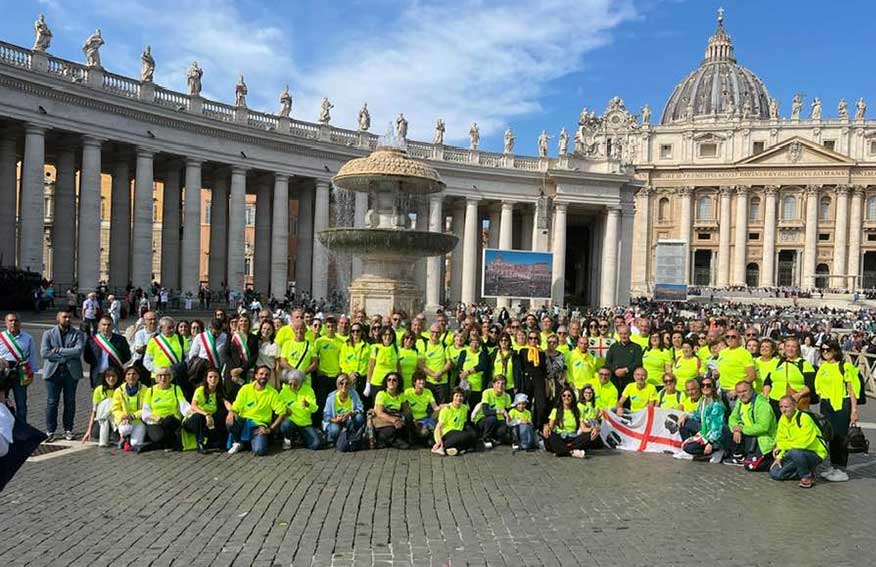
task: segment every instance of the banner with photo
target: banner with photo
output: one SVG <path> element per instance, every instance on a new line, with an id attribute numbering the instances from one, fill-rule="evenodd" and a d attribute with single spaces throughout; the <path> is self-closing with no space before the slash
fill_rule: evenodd
<path id="1" fill-rule="evenodd" d="M 629 451 L 676 454 L 681 451 L 682 440 L 679 432 L 678 421 L 683 412 L 652 407 L 633 413 L 628 413 L 621 417 L 610 411 L 603 411 L 603 421 L 600 432 L 603 442 L 609 447 Z"/>
<path id="2" fill-rule="evenodd" d="M 482 297 L 494 297 L 551 299 L 553 254 L 548 252 L 490 249 L 485 249 L 483 258 Z"/>

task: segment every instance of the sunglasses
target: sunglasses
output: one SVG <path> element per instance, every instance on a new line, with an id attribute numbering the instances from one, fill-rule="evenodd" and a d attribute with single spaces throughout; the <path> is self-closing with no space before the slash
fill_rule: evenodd
<path id="1" fill-rule="evenodd" d="M 566 399 L 570 399 L 573 397 L 569 394 L 564 394 L 563 393 L 562 398 Z"/>
<path id="2" fill-rule="evenodd" d="M 396 378 L 388 378 L 387 377 L 386 382 L 398 382 L 398 379 Z"/>
<path id="3" fill-rule="evenodd" d="M 536 336 L 530 336 L 529 335 L 528 340 L 538 340 L 538 337 Z"/>
<path id="4" fill-rule="evenodd" d="M 599 325 L 599 328 L 602 328 L 607 329 L 608 327 L 608 325 Z"/>
<path id="5" fill-rule="evenodd" d="M 757 333 L 746 333 L 745 336 L 748 337 L 756 337 L 757 335 Z"/>
<path id="6" fill-rule="evenodd" d="M 702 388 L 711 388 L 714 386 L 713 384 L 709 382 L 710 383 L 704 383 L 702 384 Z"/>
<path id="7" fill-rule="evenodd" d="M 666 384 L 671 384 L 677 382 L 674 380 L 664 380 L 663 383 Z"/>
<path id="8" fill-rule="evenodd" d="M 596 324 L 593 324 L 589 325 L 589 328 L 597 328 L 597 325 Z"/>
<path id="9" fill-rule="evenodd" d="M 732 339 L 734 340 L 739 339 L 739 335 L 727 335 L 726 338 L 728 339 Z"/>

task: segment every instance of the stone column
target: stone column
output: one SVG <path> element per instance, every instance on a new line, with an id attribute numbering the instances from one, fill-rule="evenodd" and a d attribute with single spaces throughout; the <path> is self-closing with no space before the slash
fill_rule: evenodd
<path id="1" fill-rule="evenodd" d="M 864 190 L 864 186 L 856 185 L 850 187 L 851 193 L 851 197 L 848 246 L 849 250 L 848 255 L 848 267 L 847 274 L 851 276 L 849 285 L 857 289 L 861 289 L 861 284 L 857 277 L 860 271 L 862 220 L 862 197 Z"/>
<path id="2" fill-rule="evenodd" d="M 0 265 L 7 266 L 14 266 L 16 258 L 16 219 L 18 188 L 17 170 L 16 137 L 14 131 L 10 129 L 0 131 Z M 58 264 L 56 260 L 53 270 L 54 280 L 58 282 Z M 56 193 L 55 200 L 57 204 L 58 183 L 56 183 Z M 53 244 L 57 246 L 57 240 L 53 238 Z M 69 279 L 72 280 L 72 266 Z M 57 226 L 57 222 L 52 226 Z"/>
<path id="3" fill-rule="evenodd" d="M 459 201 L 453 204 L 452 212 L 451 229 L 453 233 L 458 239 L 457 245 L 451 253 L 451 285 L 449 297 L 451 302 L 460 302 L 462 293 L 464 246 L 465 213 L 466 209 L 465 201 Z"/>
<path id="4" fill-rule="evenodd" d="M 733 268 L 732 285 L 745 285 L 746 281 L 747 236 L 748 206 L 748 187 L 740 185 L 736 187 L 736 218 L 734 243 Z"/>
<path id="5" fill-rule="evenodd" d="M 617 266 L 618 254 L 618 242 L 620 210 L 616 208 L 609 208 L 607 212 L 604 237 L 600 289 L 600 307 L 606 307 L 616 305 Z"/>
<path id="6" fill-rule="evenodd" d="M 319 240 L 317 235 L 323 230 L 329 228 L 330 184 L 328 180 L 316 180 L 313 229 L 312 290 L 312 297 L 317 299 L 323 298 L 327 299 L 329 290 L 328 273 L 329 256 L 328 251 Z"/>
<path id="7" fill-rule="evenodd" d="M 53 261 L 52 271 L 55 284 L 59 286 L 61 292 L 66 292 L 76 279 L 75 270 L 75 240 L 76 228 L 75 223 L 70 221 L 75 218 L 74 213 L 76 209 L 76 160 L 74 147 L 68 145 L 59 148 L 56 166 L 56 181 L 54 199 L 54 206 L 55 214 L 52 229 Z M 128 261 L 129 251 L 125 250 L 125 261 Z M 59 216 L 57 211 L 65 211 L 63 215 Z M 127 218 L 130 219 L 130 211 Z"/>
<path id="8" fill-rule="evenodd" d="M 298 210 L 296 268 L 296 294 L 303 292 L 311 293 L 312 287 L 313 230 L 313 217 L 314 193 L 311 184 L 304 186 L 299 185 L 298 194 L 299 206 Z"/>
<path id="9" fill-rule="evenodd" d="M 227 281 L 228 251 L 228 216 L 229 178 L 226 172 L 214 173 L 211 190 L 210 239 L 210 248 L 208 274 L 210 290 L 220 290 Z"/>
<path id="10" fill-rule="evenodd" d="M 428 257 L 417 260 L 414 272 L 414 276 L 415 282 L 421 294 L 421 299 L 425 298 L 427 283 Z M 424 232 L 429 231 L 429 204 L 423 201 L 418 203 L 415 210 L 416 216 L 415 230 Z"/>
<path id="11" fill-rule="evenodd" d="M 163 175 L 162 220 L 161 239 L 161 281 L 162 285 L 175 290 L 180 289 L 180 265 L 181 261 L 180 250 L 181 241 L 180 234 L 182 209 L 181 188 L 181 170 L 180 163 L 175 160 L 168 163 Z"/>
<path id="12" fill-rule="evenodd" d="M 43 274 L 44 204 L 45 127 L 28 123 L 25 132 L 25 151 L 21 174 L 19 230 L 19 267 Z M 72 224 L 76 220 L 71 210 L 68 219 Z M 59 214 L 55 219 L 62 218 Z"/>
<path id="13" fill-rule="evenodd" d="M 445 260 L 445 256 L 438 256 L 428 257 L 427 262 L 426 299 L 425 313 L 430 316 L 434 316 L 438 306 L 442 304 L 443 300 L 441 292 L 442 288 L 442 265 Z M 429 201 L 429 223 L 428 230 L 431 232 L 442 233 L 444 229 L 443 222 L 443 195 L 439 193 L 431 195 Z"/>
<path id="14" fill-rule="evenodd" d="M 487 247 L 490 248 L 497 248 L 499 245 L 501 216 L 501 207 L 494 206 L 489 208 L 489 218 L 490 228 L 488 236 Z"/>
<path id="15" fill-rule="evenodd" d="M 635 294 L 641 297 L 649 292 L 649 270 L 651 227 L 651 219 L 650 202 L 653 189 L 646 186 L 637 191 L 635 197 L 635 221 L 634 228 L 635 236 L 633 244 L 633 254 L 637 261 L 632 264 L 632 284 Z"/>
<path id="16" fill-rule="evenodd" d="M 554 202 L 554 209 L 552 248 L 553 254 L 551 299 L 553 304 L 562 307 L 564 303 L 565 279 L 566 236 L 567 212 L 567 203 L 562 203 Z"/>
<path id="17" fill-rule="evenodd" d="M 723 186 L 719 189 L 720 197 L 719 241 L 718 262 L 718 274 L 717 287 L 728 286 L 730 279 L 730 241 L 731 209 L 731 187 Z"/>
<path id="18" fill-rule="evenodd" d="M 228 244 L 227 259 L 227 288 L 231 291 L 242 292 L 244 288 L 245 246 L 245 216 L 246 170 L 240 167 L 233 167 L 231 173 L 229 212 Z"/>
<path id="19" fill-rule="evenodd" d="M 525 250 L 534 250 L 532 238 L 533 233 L 534 215 L 533 211 L 528 209 L 521 210 L 520 245 L 520 249 Z"/>
<path id="20" fill-rule="evenodd" d="M 479 217 L 478 209 L 479 199 L 467 198 L 465 202 L 465 214 L 461 292 L 461 301 L 467 305 L 474 303 L 477 296 L 476 286 L 477 268 L 478 239 L 479 235 L 478 227 Z"/>
<path id="21" fill-rule="evenodd" d="M 685 283 L 690 284 L 691 280 L 692 255 L 691 248 L 692 212 L 692 203 L 694 187 L 689 186 L 680 188 L 678 193 L 681 207 L 679 226 L 680 239 L 686 242 L 685 253 Z M 635 266 L 636 262 L 632 264 Z"/>
<path id="22" fill-rule="evenodd" d="M 271 224 L 272 220 L 271 209 L 271 190 L 270 179 L 261 179 L 256 191 L 256 209 L 254 275 L 254 289 L 266 298 L 270 284 L 271 262 Z"/>
<path id="23" fill-rule="evenodd" d="M 549 212 L 547 209 L 548 204 L 546 199 L 539 199 L 535 205 L 535 211 L 533 220 L 532 241 L 532 250 L 539 251 L 548 251 L 548 216 Z"/>
<path id="24" fill-rule="evenodd" d="M 151 284 L 152 272 L 152 243 L 153 221 L 154 155 L 152 151 L 142 148 L 137 148 L 133 216 L 133 226 L 131 236 L 131 281 L 133 286 L 145 289 Z"/>
<path id="25" fill-rule="evenodd" d="M 501 207 L 498 244 L 498 248 L 504 250 L 509 250 L 513 248 L 513 219 L 514 203 L 509 201 L 502 201 Z M 502 297 L 497 299 L 497 307 L 502 308 L 511 308 L 511 298 Z"/>
<path id="26" fill-rule="evenodd" d="M 83 136 L 82 163 L 80 175 L 78 217 L 78 267 L 77 274 L 79 290 L 84 293 L 95 291 L 98 287 L 100 276 L 100 226 L 101 160 L 101 140 L 88 136 Z"/>
<path id="27" fill-rule="evenodd" d="M 777 194 L 779 187 L 774 185 L 764 186 L 764 214 L 763 257 L 761 271 L 760 285 L 766 287 L 770 287 L 775 285 L 776 232 L 777 215 L 776 217 Z"/>
<path id="28" fill-rule="evenodd" d="M 274 179 L 270 258 L 270 295 L 281 300 L 285 294 L 288 281 L 289 199 L 289 177 L 284 174 L 275 173 Z"/>
<path id="29" fill-rule="evenodd" d="M 180 279 L 180 288 L 183 293 L 189 292 L 196 297 L 200 287 L 201 220 L 201 190 L 202 184 L 201 159 L 187 158 L 185 164 L 185 195 L 183 211 L 183 227 L 181 247 L 182 257 Z"/>
<path id="30" fill-rule="evenodd" d="M 109 287 L 116 290 L 124 288 L 128 284 L 130 273 L 131 219 L 131 187 L 130 170 L 127 157 L 123 154 L 117 156 L 113 164 L 110 209 L 110 239 L 109 262 Z M 59 240 L 55 239 L 56 245 Z"/>
<path id="31" fill-rule="evenodd" d="M 356 228 L 365 228 L 365 218 L 368 208 L 368 202 L 369 196 L 367 192 L 356 191 L 354 198 L 354 221 L 353 226 Z M 362 275 L 363 269 L 362 259 L 354 256 L 352 260 L 352 279 L 354 280 Z"/>
<path id="32" fill-rule="evenodd" d="M 834 237 L 834 253 L 832 274 L 838 276 L 847 274 L 846 267 L 847 255 L 849 203 L 849 185 L 838 185 L 836 188 L 836 211 Z M 830 286 L 838 286 L 844 288 L 849 287 L 849 282 L 845 279 L 833 279 Z"/>
<path id="33" fill-rule="evenodd" d="M 819 186 L 813 185 L 806 186 L 806 211 L 805 234 L 802 277 L 802 286 L 805 290 L 814 288 L 815 282 L 815 272 L 817 255 L 818 213 Z"/>

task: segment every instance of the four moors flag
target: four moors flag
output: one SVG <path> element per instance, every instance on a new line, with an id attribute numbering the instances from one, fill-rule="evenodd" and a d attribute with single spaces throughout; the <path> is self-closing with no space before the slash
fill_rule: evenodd
<path id="1" fill-rule="evenodd" d="M 633 413 L 628 413 L 621 417 L 610 411 L 603 411 L 603 421 L 600 433 L 605 446 L 622 450 L 644 452 L 669 453 L 675 454 L 681 451 L 682 440 L 679 432 L 678 419 L 683 412 L 652 407 Z"/>

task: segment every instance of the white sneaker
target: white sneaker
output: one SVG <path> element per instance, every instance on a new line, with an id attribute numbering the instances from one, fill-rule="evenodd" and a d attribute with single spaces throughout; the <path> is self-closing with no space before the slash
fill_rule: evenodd
<path id="1" fill-rule="evenodd" d="M 450 447 L 452 448 L 447 448 L 445 452 L 447 456 L 452 456 L 450 457 L 456 456 L 460 452 L 455 448 Z"/>
<path id="2" fill-rule="evenodd" d="M 716 464 L 720 464 L 723 460 L 724 454 L 724 449 L 718 449 L 711 454 L 710 463 Z"/>
<path id="3" fill-rule="evenodd" d="M 446 453 L 443 447 L 438 447 L 440 448 L 434 448 L 430 451 L 434 454 L 443 456 L 447 454 Z"/>
<path id="4" fill-rule="evenodd" d="M 680 460 L 693 460 L 693 455 L 690 454 L 683 451 L 679 451 L 673 455 L 673 458 Z"/>
<path id="5" fill-rule="evenodd" d="M 546 450 L 545 444 L 543 439 L 539 438 L 538 441 L 538 446 L 539 450 L 544 451 Z"/>
<path id="6" fill-rule="evenodd" d="M 284 437 L 283 442 L 283 448 L 284 450 L 288 450 L 292 448 L 292 443 L 290 439 Z"/>
<path id="7" fill-rule="evenodd" d="M 571 456 L 575 458 L 583 459 L 587 456 L 585 450 L 576 449 L 571 451 Z"/>
<path id="8" fill-rule="evenodd" d="M 512 451 L 518 451 L 520 448 L 521 447 L 517 444 L 512 444 Z"/>
<path id="9" fill-rule="evenodd" d="M 231 455 L 237 454 L 240 450 L 241 446 L 241 444 L 237 442 L 234 442 L 228 450 L 226 454 Z"/>
<path id="10" fill-rule="evenodd" d="M 487 450 L 491 450 L 493 447 L 493 443 L 488 441 L 485 441 L 483 444 L 485 449 Z"/>
<path id="11" fill-rule="evenodd" d="M 844 471 L 840 469 L 828 465 L 820 475 L 824 480 L 831 482 L 845 482 L 849 480 L 848 474 Z"/>

